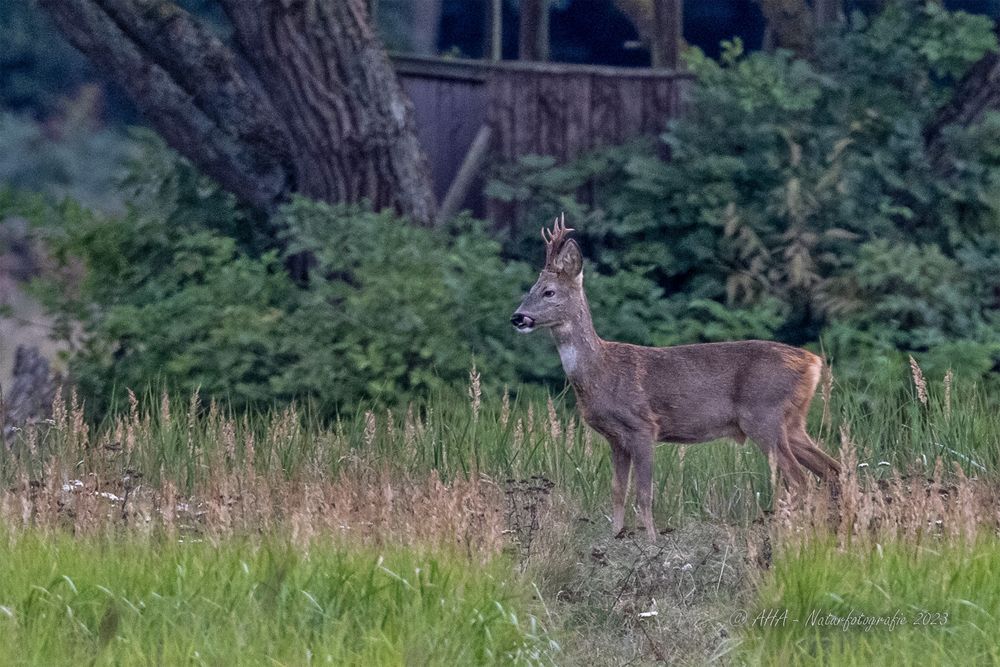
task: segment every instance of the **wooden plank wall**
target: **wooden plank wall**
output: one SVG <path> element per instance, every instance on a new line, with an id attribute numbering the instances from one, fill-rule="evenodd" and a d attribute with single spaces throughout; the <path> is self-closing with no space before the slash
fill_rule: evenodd
<path id="1" fill-rule="evenodd" d="M 679 112 L 683 88 L 690 77 L 669 71 L 539 65 L 531 67 L 497 68 L 487 80 L 488 98 L 487 119 L 494 129 L 496 158 L 507 162 L 527 154 L 553 155 L 561 162 L 575 158 L 597 147 L 621 143 L 636 136 L 659 134 Z"/>
<path id="2" fill-rule="evenodd" d="M 665 130 L 669 121 L 677 116 L 691 75 L 670 70 L 541 63 L 472 61 L 404 56 L 393 57 L 404 86 L 413 101 L 418 132 L 429 159 L 438 198 L 444 196 L 481 124 L 489 123 L 493 130 L 492 162 L 508 162 L 529 154 L 552 155 L 562 163 L 598 147 L 616 144 L 641 135 L 655 135 Z M 486 212 L 479 185 L 465 203 L 479 216 Z"/>
<path id="3" fill-rule="evenodd" d="M 435 191 L 438 201 L 442 200 L 479 128 L 486 118 L 487 92 L 482 82 L 463 80 L 411 76 L 402 78 L 404 88 L 413 102 L 418 135 L 428 157 Z"/>

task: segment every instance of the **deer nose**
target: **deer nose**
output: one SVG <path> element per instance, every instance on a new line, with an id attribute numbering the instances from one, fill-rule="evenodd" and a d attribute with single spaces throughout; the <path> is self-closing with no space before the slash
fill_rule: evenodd
<path id="1" fill-rule="evenodd" d="M 517 311 L 511 318 L 511 322 L 515 328 L 523 332 L 529 331 L 535 326 L 535 320 L 531 317 Z"/>

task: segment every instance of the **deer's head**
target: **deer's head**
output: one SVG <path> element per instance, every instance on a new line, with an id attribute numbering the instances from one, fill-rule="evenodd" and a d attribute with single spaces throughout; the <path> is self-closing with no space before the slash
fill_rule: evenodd
<path id="1" fill-rule="evenodd" d="M 568 238 L 568 233 L 573 230 L 565 226 L 565 220 L 563 216 L 556 220 L 551 230 L 542 229 L 542 237 L 545 242 L 546 252 L 545 264 L 536 282 L 528 292 L 512 317 L 511 322 L 519 332 L 529 333 L 537 327 L 555 327 L 572 319 L 580 310 L 585 301 L 583 289 L 583 263 L 580 248 L 574 240 Z"/>

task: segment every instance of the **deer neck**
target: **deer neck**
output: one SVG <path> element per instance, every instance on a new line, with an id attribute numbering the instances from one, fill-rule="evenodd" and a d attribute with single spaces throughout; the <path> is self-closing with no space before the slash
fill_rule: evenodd
<path id="1" fill-rule="evenodd" d="M 570 381 L 576 384 L 600 368 L 602 343 L 594 328 L 588 304 L 585 297 L 581 301 L 579 309 L 564 322 L 555 326 L 551 330 L 565 372 Z"/>

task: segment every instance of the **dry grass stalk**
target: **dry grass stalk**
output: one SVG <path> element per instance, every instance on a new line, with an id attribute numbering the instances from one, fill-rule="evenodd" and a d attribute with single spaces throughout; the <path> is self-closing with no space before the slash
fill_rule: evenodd
<path id="1" fill-rule="evenodd" d="M 468 388 L 468 394 L 470 398 L 473 422 L 477 423 L 481 407 L 482 390 L 481 389 L 481 377 L 474 363 L 469 372 L 469 378 L 470 384 Z"/>
<path id="2" fill-rule="evenodd" d="M 551 396 L 547 397 L 547 413 L 549 432 L 549 436 L 552 442 L 556 443 L 560 441 L 562 436 L 562 431 L 559 419 L 553 402 Z"/>
<path id="3" fill-rule="evenodd" d="M 375 414 L 370 410 L 365 411 L 365 426 L 363 438 L 366 450 L 370 450 L 374 443 L 377 433 L 377 420 Z"/>
<path id="4" fill-rule="evenodd" d="M 946 417 L 950 418 L 952 409 L 951 403 L 952 395 L 952 388 L 954 376 L 953 370 L 950 367 L 945 374 L 943 383 L 944 385 L 944 391 L 945 413 Z"/>
<path id="5" fill-rule="evenodd" d="M 168 424 L 171 418 L 170 401 L 169 395 L 165 392 L 161 395 L 160 417 L 162 424 Z"/>
<path id="6" fill-rule="evenodd" d="M 502 397 L 501 411 L 500 416 L 500 423 L 503 428 L 506 428 L 510 419 L 510 408 L 511 410 L 509 389 L 507 385 L 505 385 Z"/>
<path id="7" fill-rule="evenodd" d="M 576 421 L 574 418 L 570 418 L 567 422 L 565 430 L 564 445 L 566 451 L 571 451 L 575 445 L 576 431 Z"/>
<path id="8" fill-rule="evenodd" d="M 793 545 L 817 538 L 835 537 L 844 549 L 855 543 L 869 544 L 895 540 L 917 545 L 959 541 L 972 542 L 983 532 L 1000 533 L 1000 492 L 987 481 L 971 478 L 956 464 L 950 477 L 946 476 L 944 462 L 938 461 L 930 478 L 922 474 L 901 475 L 897 470 L 887 479 L 879 479 L 876 474 L 859 473 L 850 433 L 846 431 L 842 433 L 844 451 L 840 459 L 844 467 L 839 490 L 832 497 L 829 490 L 817 486 L 811 487 L 805 495 L 786 502 L 787 494 L 777 502 L 773 525 L 776 542 Z"/>
<path id="9" fill-rule="evenodd" d="M 395 420 L 394 415 L 391 409 L 386 409 L 386 436 L 389 442 L 395 442 L 396 440 Z"/>
<path id="10" fill-rule="evenodd" d="M 324 446 L 315 445 L 314 459 L 289 479 L 281 467 L 256 470 L 257 437 L 246 416 L 241 421 L 218 415 L 207 421 L 192 417 L 201 410 L 195 397 L 190 403 L 186 422 L 188 452 L 210 439 L 219 445 L 208 452 L 191 491 L 181 495 L 168 470 L 160 468 L 160 483 L 138 483 L 128 466 L 132 456 L 162 445 L 131 395 L 128 419 L 121 418 L 96 436 L 100 447 L 92 448 L 81 405 L 71 398 L 68 410 L 55 410 L 51 428 L 64 444 L 46 456 L 42 471 L 35 426 L 22 438 L 24 456 L 15 460 L 14 484 L 0 490 L 0 521 L 13 530 L 69 530 L 82 535 L 134 530 L 187 540 L 283 532 L 304 546 L 317 539 L 345 539 L 361 543 L 447 546 L 484 559 L 500 550 L 503 542 L 504 495 L 486 479 L 456 480 L 445 485 L 435 472 L 417 477 L 396 468 L 394 473 L 363 452 L 344 462 L 339 473 L 330 475 L 330 450 L 351 451 L 342 429 L 313 434 Z M 268 452 L 293 451 L 302 443 L 301 419 L 293 405 L 270 422 L 265 435 Z M 413 446 L 425 427 L 411 409 L 407 412 L 403 436 Z M 374 413 L 365 416 L 365 443 L 371 447 L 379 429 Z M 160 401 L 160 417 L 170 414 L 169 398 Z"/>
<path id="11" fill-rule="evenodd" d="M 924 407 L 928 405 L 928 398 L 927 385 L 921 369 L 912 355 L 909 355 L 909 362 L 914 383 L 917 391 L 918 399 Z"/>
<path id="12" fill-rule="evenodd" d="M 821 429 L 824 433 L 828 433 L 832 427 L 832 418 L 831 405 L 833 381 L 833 375 L 832 368 L 829 364 L 824 363 L 822 372 L 821 387 L 821 397 L 823 408 L 821 422 Z"/>
<path id="13" fill-rule="evenodd" d="M 416 451 L 417 427 L 415 420 L 414 412 L 412 403 L 407 405 L 407 410 L 404 421 L 404 447 L 407 452 L 411 453 Z"/>

